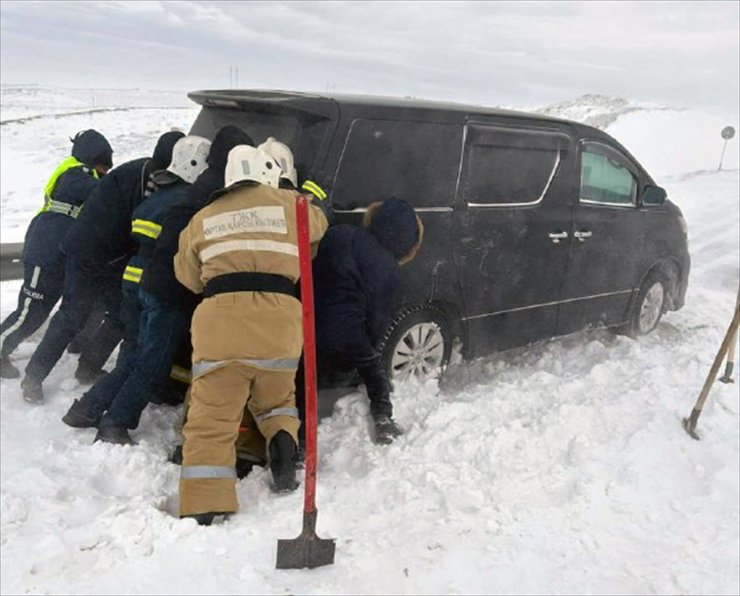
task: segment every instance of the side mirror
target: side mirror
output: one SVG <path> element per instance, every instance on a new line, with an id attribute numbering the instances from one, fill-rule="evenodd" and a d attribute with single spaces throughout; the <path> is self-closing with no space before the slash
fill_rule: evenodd
<path id="1" fill-rule="evenodd" d="M 642 204 L 646 206 L 655 206 L 664 204 L 667 197 L 667 193 L 662 187 L 651 185 L 647 185 L 644 189 L 642 196 Z"/>

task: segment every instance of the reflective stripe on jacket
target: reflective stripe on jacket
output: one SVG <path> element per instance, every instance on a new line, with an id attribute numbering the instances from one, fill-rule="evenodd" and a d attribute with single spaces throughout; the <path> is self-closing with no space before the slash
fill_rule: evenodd
<path id="1" fill-rule="evenodd" d="M 300 275 L 299 269 L 295 209 L 297 192 L 276 189 L 263 185 L 237 187 L 220 197 L 198 212 L 180 235 L 179 250 L 174 259 L 176 277 L 194 293 L 200 294 L 209 280 L 228 273 L 253 272 L 277 274 L 296 282 Z M 196 310 L 192 323 L 193 362 L 221 363 L 233 360 L 249 360 L 255 363 L 299 358 L 302 349 L 301 304 L 295 298 L 278 293 L 241 291 L 219 294 L 204 299 Z M 320 207 L 310 205 L 309 210 L 310 239 L 313 244 L 319 241 L 329 225 Z"/>
<path id="2" fill-rule="evenodd" d="M 62 175 L 72 168 L 81 167 L 85 173 L 91 174 L 93 178 L 98 179 L 98 172 L 73 157 L 71 155 L 61 162 L 52 174 L 47 183 L 44 190 L 44 204 L 39 213 L 49 211 L 60 213 L 76 218 L 82 206 L 53 200 L 52 198 L 57 182 Z"/>

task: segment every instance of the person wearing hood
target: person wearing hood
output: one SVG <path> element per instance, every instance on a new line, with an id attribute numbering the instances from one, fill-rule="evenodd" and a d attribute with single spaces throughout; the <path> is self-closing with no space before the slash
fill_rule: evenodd
<path id="1" fill-rule="evenodd" d="M 180 340 L 187 331 L 190 312 L 178 305 L 173 307 L 146 292 L 140 285 L 141 277 L 148 267 L 155 243 L 162 229 L 162 220 L 172 205 L 178 202 L 205 169 L 210 142 L 199 136 L 187 136 L 177 141 L 173 150 L 172 161 L 167 169 L 154 174 L 153 179 L 158 188 L 134 210 L 132 218 L 132 236 L 139 250 L 129 261 L 123 275 L 123 300 L 121 311 L 125 324 L 124 343 L 119 353 L 115 369 L 96 383 L 80 400 L 76 400 L 62 419 L 68 425 L 77 428 L 97 427 L 98 431 L 95 441 L 123 444 L 133 443 L 127 431 L 137 427 L 141 415 L 156 385 L 165 381 Z"/>
<path id="2" fill-rule="evenodd" d="M 22 258 L 24 266 L 24 281 L 19 295 L 18 306 L 0 325 L 0 378 L 18 378 L 21 374 L 10 361 L 10 355 L 21 342 L 37 330 L 47 318 L 62 294 L 65 274 L 65 261 L 60 244 L 65 235 L 78 217 L 92 192 L 112 165 L 112 149 L 106 138 L 96 130 L 90 129 L 78 133 L 72 140 L 72 155 L 63 160 L 55 170 L 46 185 L 44 192 L 44 206 L 31 222 L 25 236 Z"/>
<path id="3" fill-rule="evenodd" d="M 317 348 L 319 377 L 327 370 L 356 369 L 366 385 L 375 432 L 374 441 L 381 444 L 389 443 L 404 432 L 393 420 L 393 410 L 390 397 L 392 388 L 377 348 L 392 314 L 393 298 L 400 282 L 400 266 L 411 261 L 420 249 L 423 236 L 423 225 L 411 206 L 403 200 L 393 197 L 369 206 L 364 219 L 364 227 L 341 224 L 331 227 L 319 245 L 318 253 L 313 262 Z"/>
<path id="4" fill-rule="evenodd" d="M 135 247 L 130 237 L 131 215 L 143 198 L 150 175 L 155 171 L 167 168 L 175 142 L 184 135 L 180 132 L 167 132 L 160 137 L 152 158 L 145 157 L 127 162 L 109 172 L 92 193 L 80 215 L 61 241 L 61 248 L 66 257 L 64 288 L 60 308 L 52 318 L 46 333 L 29 361 L 21 386 L 24 399 L 31 403 L 40 403 L 44 400 L 42 383 L 54 367 L 71 341 L 84 326 L 88 316 L 99 301 L 105 305 L 107 314 L 121 331 L 123 326 L 118 319 L 121 296 L 121 277 L 126 264 Z"/>
<path id="5" fill-rule="evenodd" d="M 235 486 L 236 442 L 245 407 L 249 409 L 266 444 L 266 452 L 254 454 L 268 460 L 276 491 L 291 491 L 297 487 L 294 459 L 300 422 L 295 405 L 294 378 L 302 347 L 301 305 L 294 287 L 300 276 L 296 219 L 296 191 L 278 189 L 281 170 L 276 160 L 260 149 L 240 145 L 230 151 L 225 176 L 226 188 L 214 194 L 209 204 L 199 211 L 181 234 L 174 265 L 177 279 L 193 293 L 205 296 L 194 313 L 191 329 L 193 345 L 193 375 L 190 404 L 183 434 L 185 438 L 180 480 L 180 517 L 194 517 L 199 524 L 209 525 L 217 515 L 235 512 L 238 507 Z M 321 207 L 312 204 L 309 208 L 309 238 L 312 243 L 318 242 L 329 225 Z"/>

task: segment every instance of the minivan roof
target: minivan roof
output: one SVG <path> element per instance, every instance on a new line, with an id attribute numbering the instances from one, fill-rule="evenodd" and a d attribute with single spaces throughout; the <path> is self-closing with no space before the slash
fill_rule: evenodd
<path id="1" fill-rule="evenodd" d="M 312 103 L 333 102 L 342 105 L 395 108 L 421 110 L 430 110 L 501 116 L 536 118 L 549 121 L 573 124 L 574 122 L 537 113 L 531 113 L 499 108 L 493 108 L 469 104 L 408 98 L 368 95 L 332 93 L 323 94 L 277 90 L 229 89 L 227 90 L 204 90 L 189 92 L 188 97 L 200 105 L 227 106 L 231 103 L 236 108 L 240 102 L 249 103 L 257 102 L 291 104 L 297 109 L 306 108 Z"/>

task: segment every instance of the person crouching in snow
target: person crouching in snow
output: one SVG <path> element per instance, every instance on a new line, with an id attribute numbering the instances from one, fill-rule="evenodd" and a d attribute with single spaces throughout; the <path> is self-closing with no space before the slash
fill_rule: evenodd
<path id="1" fill-rule="evenodd" d="M 332 226 L 320 243 L 318 253 L 313 263 L 319 379 L 327 369 L 356 369 L 366 385 L 377 443 L 388 444 L 404 432 L 393 420 L 393 409 L 390 397 L 392 387 L 377 347 L 390 321 L 394 295 L 400 283 L 400 266 L 413 260 L 421 246 L 423 235 L 422 222 L 408 203 L 397 197 L 369 205 L 364 220 L 364 228 L 345 224 Z"/>
<path id="2" fill-rule="evenodd" d="M 236 441 L 245 406 L 249 409 L 267 446 L 267 456 L 276 491 L 288 491 L 296 488 L 294 459 L 300 422 L 295 404 L 295 375 L 302 347 L 301 305 L 295 294 L 295 285 L 300 277 L 294 191 L 278 189 L 281 169 L 276 161 L 262 150 L 244 145 L 235 147 L 229 153 L 225 177 L 226 186 L 209 205 L 198 212 L 182 232 L 174 265 L 178 281 L 195 293 L 203 293 L 204 298 L 195 311 L 191 328 L 193 352 L 191 399 L 183 432 L 185 438 L 180 481 L 180 517 L 194 517 L 199 524 L 209 525 L 215 516 L 238 511 L 235 484 Z M 309 211 L 310 242 L 318 243 L 329 225 L 321 207 L 311 204 Z"/>

